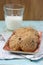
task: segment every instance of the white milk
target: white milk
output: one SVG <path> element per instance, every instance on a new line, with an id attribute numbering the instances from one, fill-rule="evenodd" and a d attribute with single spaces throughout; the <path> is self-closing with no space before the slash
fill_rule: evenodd
<path id="1" fill-rule="evenodd" d="M 17 28 L 22 26 L 21 23 L 23 17 L 21 16 L 6 16 L 5 19 L 6 25 L 8 29 L 13 30 Z"/>

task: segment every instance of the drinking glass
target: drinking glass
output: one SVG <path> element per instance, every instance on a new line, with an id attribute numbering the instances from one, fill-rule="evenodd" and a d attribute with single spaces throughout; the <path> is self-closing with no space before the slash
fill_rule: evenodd
<path id="1" fill-rule="evenodd" d="M 7 29 L 12 30 L 13 30 L 22 26 L 23 17 L 24 11 L 24 6 L 19 4 L 6 4 L 4 7 L 4 11 L 5 21 Z"/>

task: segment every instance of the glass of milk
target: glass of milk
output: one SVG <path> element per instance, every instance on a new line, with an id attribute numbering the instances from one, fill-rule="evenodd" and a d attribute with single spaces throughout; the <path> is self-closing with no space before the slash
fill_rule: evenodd
<path id="1" fill-rule="evenodd" d="M 22 23 L 24 11 L 24 6 L 19 4 L 8 4 L 4 6 L 5 17 L 5 21 L 7 29 L 12 30 L 16 29 L 17 28 L 22 26 Z"/>

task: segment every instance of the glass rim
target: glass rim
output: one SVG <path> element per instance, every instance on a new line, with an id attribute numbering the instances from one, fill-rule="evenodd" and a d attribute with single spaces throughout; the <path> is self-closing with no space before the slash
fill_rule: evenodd
<path id="1" fill-rule="evenodd" d="M 25 5 L 17 4 L 6 4 L 5 6 L 4 4 L 4 9 L 11 10 L 19 10 L 23 9 L 23 11 L 25 7 L 23 6 Z M 17 6 L 21 8 L 16 8 L 10 7 L 8 6 Z"/>

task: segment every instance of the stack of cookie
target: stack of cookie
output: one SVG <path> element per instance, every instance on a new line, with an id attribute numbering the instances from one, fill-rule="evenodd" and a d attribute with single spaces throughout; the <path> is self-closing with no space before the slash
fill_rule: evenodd
<path id="1" fill-rule="evenodd" d="M 17 51 L 32 52 L 33 52 L 38 48 L 39 44 L 39 35 L 38 31 L 34 30 L 36 29 L 30 28 L 20 28 L 16 30 L 15 30 L 12 36 L 10 37 L 8 41 L 10 41 L 8 43 L 10 50 Z"/>

